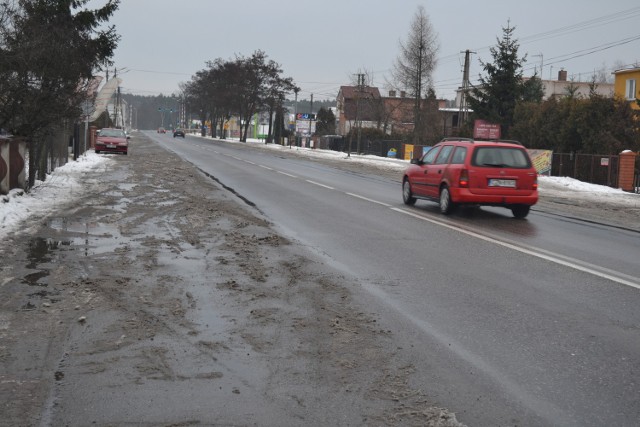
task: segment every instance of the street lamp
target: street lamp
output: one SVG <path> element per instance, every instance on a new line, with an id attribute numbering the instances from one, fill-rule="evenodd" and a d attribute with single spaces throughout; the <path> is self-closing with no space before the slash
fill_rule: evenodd
<path id="1" fill-rule="evenodd" d="M 173 113 L 173 109 L 171 109 L 163 107 L 158 107 L 158 111 L 160 112 L 161 116 L 161 127 L 164 127 L 164 120 L 165 114 L 166 112 Z M 170 122 L 171 120 L 171 115 L 170 117 Z"/>

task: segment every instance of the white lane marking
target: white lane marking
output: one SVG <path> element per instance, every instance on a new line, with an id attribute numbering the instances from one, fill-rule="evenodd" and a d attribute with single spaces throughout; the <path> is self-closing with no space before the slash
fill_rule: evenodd
<path id="1" fill-rule="evenodd" d="M 273 171 L 275 169 L 266 166 L 264 165 L 258 165 L 259 167 L 269 170 Z"/>
<path id="2" fill-rule="evenodd" d="M 293 178 L 298 178 L 297 176 L 281 171 L 277 170 L 276 172 L 283 175 Z"/>
<path id="3" fill-rule="evenodd" d="M 247 163 L 253 165 L 257 165 L 257 164 L 251 161 L 245 160 L 243 160 Z"/>
<path id="4" fill-rule="evenodd" d="M 346 192 L 347 195 L 377 204 L 387 207 L 392 207 L 392 205 L 382 202 L 352 193 Z"/>
<path id="5" fill-rule="evenodd" d="M 334 188 L 320 183 L 309 180 L 305 180 L 306 182 L 322 187 L 329 189 L 334 190 Z"/>
<path id="6" fill-rule="evenodd" d="M 392 207 L 391 209 L 397 212 L 441 226 L 501 246 L 526 254 L 530 255 L 558 264 L 618 283 L 638 289 L 640 289 L 640 283 L 629 280 L 601 271 L 581 265 L 581 261 L 573 259 L 546 251 L 528 249 L 514 244 L 498 240 L 494 237 L 485 236 L 481 234 L 449 225 L 443 222 L 431 219 L 423 216 L 403 209 Z M 625 275 L 621 273 L 615 272 L 616 273 L 634 279 L 633 277 Z"/>
<path id="7" fill-rule="evenodd" d="M 457 231 L 482 240 L 492 243 L 523 253 L 580 271 L 621 284 L 638 289 L 640 289 L 640 283 L 633 281 L 637 278 L 599 266 L 602 272 L 584 265 L 582 261 L 568 257 L 538 248 L 530 249 L 514 244 L 499 240 L 495 237 L 491 237 L 450 225 L 438 220 L 431 219 L 415 213 L 404 210 L 382 202 L 352 193 L 345 192 L 345 194 L 387 207 L 399 213 L 405 214 L 452 230 Z M 335 188 L 310 180 L 304 180 L 307 182 L 328 189 L 335 190 Z M 298 177 L 281 171 L 275 170 L 279 173 L 294 178 Z M 268 170 L 274 170 L 268 166 L 257 165 Z M 630 278 L 628 280 L 622 277 Z"/>

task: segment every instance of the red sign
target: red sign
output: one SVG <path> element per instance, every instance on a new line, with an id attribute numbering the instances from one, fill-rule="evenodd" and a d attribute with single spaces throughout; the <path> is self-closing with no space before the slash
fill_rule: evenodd
<path id="1" fill-rule="evenodd" d="M 474 120 L 474 139 L 501 139 L 501 130 L 499 124 L 494 124 L 487 122 L 483 120 Z"/>

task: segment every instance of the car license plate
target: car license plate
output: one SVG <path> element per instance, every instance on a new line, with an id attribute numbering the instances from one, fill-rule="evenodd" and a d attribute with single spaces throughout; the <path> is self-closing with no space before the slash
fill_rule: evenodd
<path id="1" fill-rule="evenodd" d="M 109 148 L 114 149 L 117 147 L 114 145 L 110 144 L 105 147 Z"/>
<path id="2" fill-rule="evenodd" d="M 488 183 L 489 187 L 506 187 L 515 188 L 516 186 L 516 182 L 515 180 L 503 179 L 490 179 Z"/>

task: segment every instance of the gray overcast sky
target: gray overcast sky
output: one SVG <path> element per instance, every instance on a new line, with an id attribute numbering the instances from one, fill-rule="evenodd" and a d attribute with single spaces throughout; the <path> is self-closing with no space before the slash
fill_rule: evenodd
<path id="1" fill-rule="evenodd" d="M 248 56 L 259 49 L 282 66 L 285 77 L 292 77 L 301 90 L 300 99 L 309 99 L 312 92 L 315 99 L 335 98 L 340 86 L 351 84 L 357 72 L 366 72 L 374 78 L 372 84 L 384 90 L 384 82 L 398 53 L 398 43 L 407 37 L 410 24 L 419 5 L 423 5 L 439 38 L 439 62 L 434 74 L 435 87 L 438 97 L 454 99 L 456 89 L 461 83 L 465 48 L 473 51 L 470 76 L 473 83 L 482 71 L 478 59 L 491 62 L 490 47 L 495 45 L 508 21 L 516 27 L 515 34 L 520 43 L 520 55 L 528 54 L 524 75 L 533 75 L 533 67 L 543 65 L 543 78 L 556 78 L 561 67 L 577 80 L 588 81 L 595 70 L 640 62 L 640 6 L 637 0 L 540 0 L 536 1 L 492 0 L 425 1 L 407 0 L 324 0 L 320 1 L 256 0 L 122 0 L 120 7 L 111 20 L 122 37 L 115 54 L 115 65 L 121 72 L 123 92 L 145 95 L 178 93 L 179 83 L 188 81 L 196 71 L 206 68 L 206 61 L 219 58 L 230 59 L 236 54 Z M 104 0 L 91 0 L 89 8 L 104 4 Z"/>

